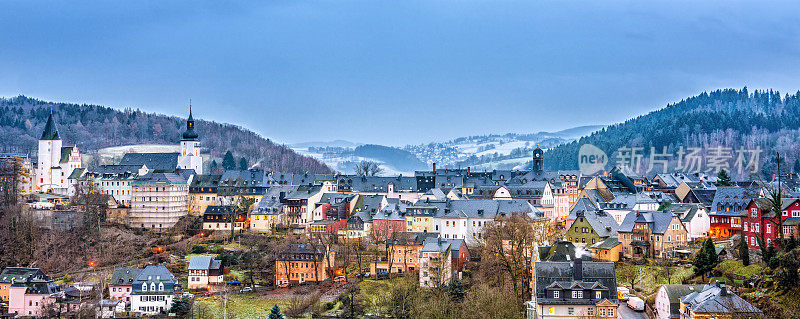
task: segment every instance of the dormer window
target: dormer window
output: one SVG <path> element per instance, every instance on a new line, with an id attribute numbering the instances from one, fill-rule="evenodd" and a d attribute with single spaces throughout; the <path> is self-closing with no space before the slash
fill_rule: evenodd
<path id="1" fill-rule="evenodd" d="M 148 291 L 147 290 L 147 285 L 146 283 L 142 283 L 142 288 L 140 289 L 144 292 Z"/>
<path id="2" fill-rule="evenodd" d="M 151 283 L 150 288 L 151 291 L 155 291 L 156 289 L 155 283 Z"/>
<path id="3" fill-rule="evenodd" d="M 159 283 L 158 290 L 160 291 L 164 291 L 164 285 L 163 283 Z"/>

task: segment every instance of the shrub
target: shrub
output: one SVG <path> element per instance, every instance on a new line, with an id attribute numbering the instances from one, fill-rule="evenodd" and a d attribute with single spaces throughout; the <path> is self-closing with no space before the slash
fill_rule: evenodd
<path id="1" fill-rule="evenodd" d="M 202 254 L 206 252 L 207 251 L 206 246 L 202 245 L 194 245 L 191 250 L 191 253 L 194 254 Z"/>

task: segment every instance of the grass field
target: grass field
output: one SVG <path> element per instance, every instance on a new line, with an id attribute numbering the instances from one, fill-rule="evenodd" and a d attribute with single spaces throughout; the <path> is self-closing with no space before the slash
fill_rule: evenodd
<path id="1" fill-rule="evenodd" d="M 689 278 L 693 275 L 693 271 L 691 267 L 669 267 L 651 264 L 645 265 L 634 265 L 622 263 L 618 263 L 616 267 L 617 281 L 618 285 L 632 286 L 646 296 L 653 295 L 661 285 L 668 284 L 680 284 L 684 280 Z"/>
<path id="2" fill-rule="evenodd" d="M 228 296 L 228 311 L 236 316 L 236 318 L 266 318 L 273 306 L 277 304 L 282 309 L 286 309 L 291 301 L 285 298 L 266 297 L 253 294 L 232 294 Z M 195 299 L 195 307 L 193 307 L 195 313 L 198 317 L 219 319 L 223 319 L 224 307 L 223 298 L 219 296 L 203 297 Z M 201 316 L 204 312 L 206 316 Z"/>

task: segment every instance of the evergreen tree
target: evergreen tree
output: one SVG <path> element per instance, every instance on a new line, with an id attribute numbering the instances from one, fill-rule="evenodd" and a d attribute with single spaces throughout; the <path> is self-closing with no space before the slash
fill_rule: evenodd
<path id="1" fill-rule="evenodd" d="M 217 164 L 216 160 L 212 160 L 210 167 L 210 168 L 212 172 L 218 168 L 218 162 Z"/>
<path id="2" fill-rule="evenodd" d="M 796 159 L 793 165 L 793 172 L 799 174 L 800 174 L 800 159 Z"/>
<path id="3" fill-rule="evenodd" d="M 728 173 L 725 169 L 721 169 L 723 170 L 720 170 L 717 177 L 718 179 L 716 186 L 731 186 L 731 178 L 728 174 Z"/>
<path id="4" fill-rule="evenodd" d="M 236 162 L 233 155 L 229 149 L 224 155 L 222 165 L 225 170 L 232 170 L 236 169 Z"/>
<path id="5" fill-rule="evenodd" d="M 247 159 L 245 157 L 241 157 L 239 163 L 239 168 L 242 170 L 247 170 L 249 167 Z"/>
<path id="6" fill-rule="evenodd" d="M 448 292 L 455 301 L 462 301 L 465 295 L 465 289 L 463 284 L 460 280 L 454 279 L 455 280 L 451 280 L 447 287 Z"/>
<path id="7" fill-rule="evenodd" d="M 273 308 L 271 310 L 268 318 L 271 319 L 284 319 L 284 316 L 283 316 L 279 307 L 276 303 Z"/>
<path id="8" fill-rule="evenodd" d="M 749 248 L 747 244 L 743 239 L 740 243 L 739 247 L 739 251 L 740 259 L 741 259 L 744 266 L 748 266 L 750 263 Z"/>
<path id="9" fill-rule="evenodd" d="M 695 270 L 696 274 L 704 274 L 712 270 L 716 266 L 718 262 L 718 258 L 713 241 L 710 239 L 706 239 L 703 244 L 703 247 L 696 253 L 695 258 L 693 263 Z"/>

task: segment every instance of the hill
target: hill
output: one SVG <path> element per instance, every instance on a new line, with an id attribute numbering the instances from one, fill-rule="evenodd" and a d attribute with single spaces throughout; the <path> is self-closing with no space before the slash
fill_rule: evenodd
<path id="1" fill-rule="evenodd" d="M 665 146 L 668 154 L 676 154 L 680 148 L 698 147 L 704 149 L 700 154 L 707 156 L 710 150 L 720 146 L 733 149 L 728 154 L 734 158 L 730 160 L 732 168 L 740 149 L 761 149 L 762 177 L 766 177 L 774 171 L 775 165 L 772 159 L 776 151 L 780 151 L 790 164 L 800 159 L 800 92 L 783 95 L 776 91 L 755 90 L 751 94 L 746 87 L 740 90 L 728 89 L 705 92 L 621 123 L 608 126 L 576 141 L 554 147 L 545 153 L 545 165 L 547 169 L 576 169 L 578 150 L 582 144 L 593 144 L 608 154 L 612 166 L 616 158 L 614 152 L 623 147 L 643 147 L 644 168 L 652 146 L 660 153 Z M 671 161 L 671 167 L 676 167 L 677 155 Z M 786 165 L 791 170 L 793 165 Z"/>
<path id="2" fill-rule="evenodd" d="M 47 102 L 23 96 L 18 96 L 13 98 L 0 98 L 0 150 L 35 154 L 37 144 L 47 118 L 50 108 L 52 108 L 57 122 L 60 135 L 65 145 L 75 144 L 83 151 L 93 155 L 100 149 L 126 145 L 149 144 L 178 145 L 181 133 L 185 127 L 185 118 L 143 112 L 139 110 L 127 109 L 122 111 L 103 106 L 95 105 Z M 227 150 L 231 150 L 237 158 L 244 157 L 255 166 L 271 171 L 294 172 L 327 173 L 331 172 L 330 168 L 313 158 L 300 155 L 285 146 L 277 144 L 251 131 L 235 125 L 218 123 L 212 121 L 196 120 L 196 128 L 200 134 L 203 156 L 219 160 Z"/>

